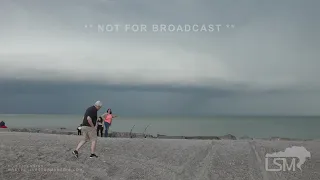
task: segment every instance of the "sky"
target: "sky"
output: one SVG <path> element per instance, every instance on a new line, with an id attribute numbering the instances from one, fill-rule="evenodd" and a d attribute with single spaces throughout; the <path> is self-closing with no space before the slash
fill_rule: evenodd
<path id="1" fill-rule="evenodd" d="M 98 99 L 103 102 L 105 110 L 110 107 L 115 112 L 125 115 L 217 115 L 221 114 L 228 115 L 319 115 L 320 109 L 319 51 L 320 45 L 319 0 L 297 0 L 269 1 L 247 0 L 236 1 L 228 0 L 134 0 L 26 0 L 0 0 L 0 113 L 53 113 L 74 114 L 81 113 Z"/>

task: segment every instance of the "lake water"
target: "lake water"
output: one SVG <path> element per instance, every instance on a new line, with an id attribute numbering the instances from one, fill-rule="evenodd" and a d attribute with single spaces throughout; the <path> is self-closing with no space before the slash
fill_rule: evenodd
<path id="1" fill-rule="evenodd" d="M 142 133 L 146 126 L 150 125 L 147 130 L 147 133 L 155 135 L 157 134 L 187 136 L 210 136 L 232 134 L 238 137 L 246 136 L 258 138 L 279 137 L 307 139 L 320 139 L 320 133 L 319 129 L 320 125 L 320 117 L 242 117 L 222 117 L 200 118 L 165 118 L 161 117 L 141 118 L 135 118 L 119 117 L 114 119 L 110 131 L 130 132 L 131 127 L 135 125 L 133 132 Z M 17 115 L 0 115 L 0 120 L 4 120 L 9 128 L 17 127 L 18 128 L 30 127 L 49 128 L 58 128 L 62 127 L 76 130 L 77 126 L 82 123 L 82 115 L 25 115 L 21 114 Z"/>

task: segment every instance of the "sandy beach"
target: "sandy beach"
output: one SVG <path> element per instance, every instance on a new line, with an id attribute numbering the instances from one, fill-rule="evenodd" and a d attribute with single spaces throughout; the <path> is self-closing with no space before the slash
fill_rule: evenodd
<path id="1" fill-rule="evenodd" d="M 0 179 L 5 180 L 31 179 L 36 180 L 56 180 L 60 179 L 77 180 L 104 180 L 108 179 L 117 180 L 129 180 L 138 179 L 155 180 L 159 179 L 168 180 L 174 179 L 189 180 L 316 180 L 320 179 L 320 141 L 316 140 L 306 141 L 290 141 L 250 140 L 207 140 L 173 139 L 150 139 L 138 138 L 134 139 L 124 138 L 98 138 L 97 155 L 100 157 L 96 159 L 90 159 L 89 144 L 86 144 L 80 151 L 80 155 L 77 160 L 71 153 L 81 139 L 81 136 L 36 133 L 14 132 L 0 132 Z M 266 171 L 265 164 L 265 154 L 274 152 L 283 151 L 290 146 L 304 146 L 311 154 L 311 158 L 308 158 L 302 166 L 302 170 L 279 172 L 272 172 Z"/>

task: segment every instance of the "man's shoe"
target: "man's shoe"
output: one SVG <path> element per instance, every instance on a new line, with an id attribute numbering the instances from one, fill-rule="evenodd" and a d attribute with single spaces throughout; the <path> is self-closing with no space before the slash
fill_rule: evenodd
<path id="1" fill-rule="evenodd" d="M 93 157 L 98 158 L 98 156 L 94 154 L 92 154 L 91 153 L 90 158 L 95 158 Z"/>
<path id="2" fill-rule="evenodd" d="M 78 158 L 78 152 L 79 151 L 75 150 L 71 153 L 77 158 Z"/>

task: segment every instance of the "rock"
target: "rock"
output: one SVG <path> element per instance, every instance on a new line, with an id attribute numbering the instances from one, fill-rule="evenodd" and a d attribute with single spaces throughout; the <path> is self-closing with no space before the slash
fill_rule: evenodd
<path id="1" fill-rule="evenodd" d="M 274 137 L 272 137 L 266 140 L 276 141 L 274 140 L 279 141 L 279 140 L 286 141 L 299 141 L 299 139 L 289 138 Z"/>
<path id="2" fill-rule="evenodd" d="M 156 138 L 157 136 L 157 138 L 167 136 L 165 135 L 157 134 Z"/>
<path id="3" fill-rule="evenodd" d="M 248 136 L 244 136 L 240 137 L 240 139 L 245 140 L 253 140 L 253 138 L 251 138 Z"/>
<path id="4" fill-rule="evenodd" d="M 183 136 L 159 136 L 156 138 L 163 139 L 185 139 L 185 137 Z"/>
<path id="5" fill-rule="evenodd" d="M 237 140 L 237 139 L 234 135 L 228 134 L 224 136 L 220 136 L 219 138 L 222 139 L 233 140 Z"/>
<path id="6" fill-rule="evenodd" d="M 207 140 L 220 140 L 220 138 L 216 136 L 193 136 L 189 137 L 185 137 L 185 139 L 192 139 Z"/>
<path id="7" fill-rule="evenodd" d="M 24 128 L 19 131 L 20 132 L 30 132 L 28 129 Z"/>
<path id="8" fill-rule="evenodd" d="M 16 128 L 11 128 L 10 131 L 13 132 L 17 132 L 19 130 Z"/>

